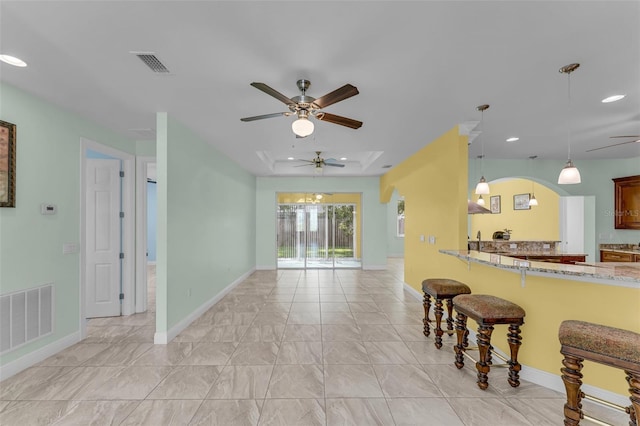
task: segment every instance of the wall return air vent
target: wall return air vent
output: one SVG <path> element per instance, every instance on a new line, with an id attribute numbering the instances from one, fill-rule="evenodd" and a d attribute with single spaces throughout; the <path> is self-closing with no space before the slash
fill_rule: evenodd
<path id="1" fill-rule="evenodd" d="M 170 74 L 170 71 L 166 67 L 160 60 L 153 52 L 129 52 L 135 55 L 151 69 L 154 73 L 163 74 Z"/>

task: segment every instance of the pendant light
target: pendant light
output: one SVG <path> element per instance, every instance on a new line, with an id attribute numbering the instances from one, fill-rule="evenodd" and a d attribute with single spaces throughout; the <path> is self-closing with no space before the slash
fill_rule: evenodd
<path id="1" fill-rule="evenodd" d="M 568 159 L 558 178 L 558 184 L 577 184 L 581 183 L 581 179 L 579 171 L 572 162 L 571 157 L 571 128 L 570 124 L 571 102 L 571 97 L 570 74 L 577 69 L 580 65 L 578 62 L 561 67 L 559 71 L 561 73 L 567 74 L 568 84 L 568 101 L 567 124 L 567 135 Z"/>
<path id="2" fill-rule="evenodd" d="M 482 138 L 481 143 L 481 177 L 476 187 L 475 192 L 478 195 L 486 195 L 490 194 L 490 189 L 488 184 L 484 176 L 484 138 Z M 491 106 L 487 104 L 484 104 L 477 107 L 477 110 L 481 111 L 480 134 L 479 138 L 482 136 L 483 126 L 483 112 Z"/>
<path id="3" fill-rule="evenodd" d="M 482 196 L 481 194 L 478 199 L 477 204 L 481 206 L 485 206 L 485 201 Z"/>
<path id="4" fill-rule="evenodd" d="M 531 196 L 529 202 L 529 206 L 537 206 L 539 205 L 537 199 L 535 198 L 534 187 L 535 183 L 532 179 L 532 191 Z M 533 171 L 533 160 L 537 159 L 537 154 L 529 157 L 531 161 L 531 165 L 532 165 L 530 175 Z"/>

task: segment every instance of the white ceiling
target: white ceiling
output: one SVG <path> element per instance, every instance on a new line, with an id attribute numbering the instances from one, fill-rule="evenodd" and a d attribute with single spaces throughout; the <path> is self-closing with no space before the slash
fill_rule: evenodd
<path id="1" fill-rule="evenodd" d="M 153 1 L 5 1 L 0 2 L 0 53 L 18 56 L 30 65 L 24 69 L 1 64 L 0 79 L 83 115 L 136 141 L 154 135 L 156 111 L 166 111 L 255 175 L 314 175 L 313 167 L 293 167 L 304 163 L 286 160 L 291 157 L 311 160 L 319 150 L 324 158 L 347 158 L 345 168 L 325 167 L 325 175 L 381 175 L 389 169 L 383 165 L 396 165 L 459 123 L 480 121 L 476 106 L 486 103 L 492 105 L 484 114 L 483 133 L 470 148 L 470 158 L 476 158 L 483 142 L 486 158 L 525 158 L 558 159 L 560 166 L 567 157 L 567 131 L 570 124 L 573 160 L 640 157 L 640 142 L 587 153 L 586 150 L 630 139 L 609 139 L 615 135 L 640 135 L 640 1 L 563 2 L 519 1 L 336 2 L 320 1 L 275 2 Z M 312 82 L 307 94 L 317 98 L 349 82 L 358 88 L 361 94 L 327 107 L 325 111 L 365 122 L 359 130 L 319 121 L 311 138 L 295 139 L 290 126 L 295 117 L 280 117 L 245 123 L 239 118 L 288 110 L 285 105 L 248 84 L 261 81 L 289 97 L 299 95 L 295 82 L 302 77 Z M 170 75 L 153 74 L 132 52 L 153 52 L 170 71 Z M 568 78 L 557 69 L 575 61 L 582 65 L 571 77 L 571 111 L 568 107 Z M 628 95 L 622 101 L 604 105 L 599 100 L 616 93 Z M 510 136 L 521 137 L 517 143 L 504 142 Z"/>

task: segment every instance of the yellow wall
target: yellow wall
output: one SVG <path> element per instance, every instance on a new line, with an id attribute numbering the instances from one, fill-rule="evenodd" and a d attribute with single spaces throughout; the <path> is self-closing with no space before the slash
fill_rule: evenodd
<path id="1" fill-rule="evenodd" d="M 528 276 L 524 289 L 520 284 L 520 274 L 478 264 L 470 264 L 452 256 L 439 253 L 439 249 L 467 249 L 467 146 L 466 137 L 458 136 L 458 129 L 454 128 L 390 171 L 381 178 L 380 195 L 382 202 L 388 202 L 394 187 L 405 196 L 406 221 L 405 226 L 405 282 L 421 293 L 421 281 L 429 277 L 444 277 L 466 282 L 475 294 L 491 294 L 521 305 L 527 313 L 522 330 L 523 342 L 519 358 L 523 365 L 558 375 L 561 365 L 560 347 L 557 335 L 560 322 L 566 319 L 582 320 L 640 332 L 640 290 L 546 277 Z M 585 362 L 585 383 L 623 395 L 627 394 L 627 387 L 622 372 Z M 491 344 L 508 354 L 505 326 L 497 326 Z M 540 190 L 540 203 L 552 203 L 552 197 L 546 198 L 541 187 L 536 183 L 536 198 Z M 522 236 L 514 234 L 515 239 L 535 238 L 524 228 L 516 228 Z M 504 196 L 502 210 L 512 209 L 512 200 Z M 503 370 L 497 369 L 491 375 L 505 379 Z M 492 224 L 487 233 L 506 227 Z M 428 235 L 436 236 L 435 244 L 428 244 Z M 492 185 L 492 191 L 508 190 Z M 419 235 L 425 235 L 426 242 L 420 242 Z"/>
<path id="2" fill-rule="evenodd" d="M 322 197 L 319 201 L 316 197 L 316 193 L 278 193 L 277 196 L 279 204 L 300 204 L 309 203 L 314 199 L 316 203 L 323 204 L 355 204 L 356 212 L 356 235 L 357 239 L 356 254 L 356 258 L 361 259 L 362 248 L 361 237 L 362 228 L 361 223 L 361 193 L 321 193 Z"/>
<path id="3" fill-rule="evenodd" d="M 540 240 L 555 241 L 559 240 L 559 195 L 546 187 L 528 180 L 516 178 L 490 183 L 491 194 L 483 197 L 486 202 L 485 207 L 490 208 L 490 197 L 499 195 L 501 202 L 501 214 L 481 214 L 471 215 L 471 223 L 470 236 L 473 240 L 480 229 L 483 240 L 490 240 L 494 231 L 500 231 L 506 228 L 513 230 L 511 240 Z M 528 210 L 514 210 L 513 196 L 516 194 L 531 193 L 534 184 L 534 193 L 540 205 L 532 207 Z M 477 202 L 478 196 L 473 194 L 473 200 Z"/>
<path id="4" fill-rule="evenodd" d="M 388 202 L 395 187 L 405 198 L 405 281 L 414 288 L 420 290 L 422 280 L 429 276 L 448 276 L 450 268 L 456 264 L 454 259 L 440 255 L 437 250 L 461 247 L 466 247 L 467 237 L 467 171 L 468 165 L 467 152 L 467 136 L 459 136 L 457 127 L 443 135 L 391 170 L 381 177 L 381 202 Z M 435 244 L 429 244 L 428 240 L 429 236 L 435 236 Z M 422 234 L 425 238 L 424 243 L 419 239 Z"/>

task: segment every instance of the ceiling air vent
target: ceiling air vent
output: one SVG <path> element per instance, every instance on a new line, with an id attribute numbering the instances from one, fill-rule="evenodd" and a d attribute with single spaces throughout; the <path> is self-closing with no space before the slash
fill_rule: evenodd
<path id="1" fill-rule="evenodd" d="M 155 73 L 164 74 L 169 74 L 170 72 L 162 62 L 158 58 L 153 52 L 130 52 L 137 56 L 143 62 Z"/>

